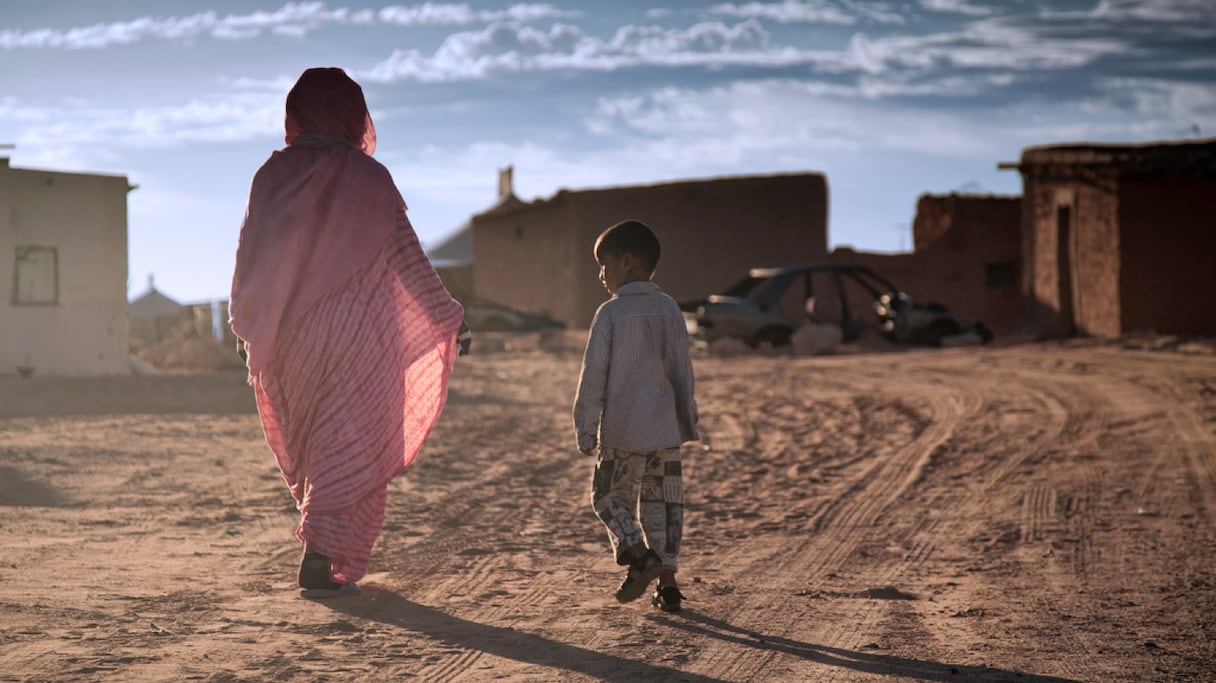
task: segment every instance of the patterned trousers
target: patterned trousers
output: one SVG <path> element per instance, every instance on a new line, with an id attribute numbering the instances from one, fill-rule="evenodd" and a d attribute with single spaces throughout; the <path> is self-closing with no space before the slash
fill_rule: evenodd
<path id="1" fill-rule="evenodd" d="M 678 555 L 682 537 L 684 504 L 680 455 L 680 448 L 671 448 L 645 453 L 638 453 L 603 447 L 599 447 L 591 490 L 591 502 L 596 515 L 606 527 L 616 562 L 620 565 L 629 564 L 623 553 L 634 544 L 643 543 L 659 555 L 665 568 L 676 570 L 678 566 Z"/>

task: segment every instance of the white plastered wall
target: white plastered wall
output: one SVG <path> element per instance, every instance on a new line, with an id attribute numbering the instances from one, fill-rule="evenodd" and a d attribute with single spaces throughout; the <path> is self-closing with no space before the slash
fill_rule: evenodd
<path id="1" fill-rule="evenodd" d="M 37 376 L 93 376 L 130 373 L 127 306 L 127 179 L 123 176 L 66 173 L 9 167 L 7 159 L 0 159 L 0 375 L 15 375 L 20 367 L 31 367 Z M 16 301 L 17 249 L 25 246 L 54 248 L 57 268 L 57 295 L 53 303 L 25 303 Z"/>

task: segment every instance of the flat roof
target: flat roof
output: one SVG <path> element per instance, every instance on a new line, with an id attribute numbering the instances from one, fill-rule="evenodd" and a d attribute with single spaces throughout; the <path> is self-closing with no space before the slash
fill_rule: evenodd
<path id="1" fill-rule="evenodd" d="M 1069 143 L 1034 146 L 1023 149 L 1020 162 L 1000 162 L 997 167 L 1003 170 L 1031 168 L 1046 166 L 1106 167 L 1130 171 L 1175 171 L 1184 173 L 1193 172 L 1216 174 L 1216 137 L 1196 139 L 1157 141 L 1140 143 Z"/>

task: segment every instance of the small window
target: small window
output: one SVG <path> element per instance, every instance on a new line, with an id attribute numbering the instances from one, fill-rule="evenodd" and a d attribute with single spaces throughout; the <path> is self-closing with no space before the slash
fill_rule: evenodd
<path id="1" fill-rule="evenodd" d="M 1008 262 L 995 262 L 986 265 L 986 285 L 988 289 L 997 290 L 1006 290 L 1013 289 L 1016 285 L 1016 269 L 1015 264 Z"/>
<path id="2" fill-rule="evenodd" d="M 15 267 L 13 301 L 14 305 L 53 305 L 58 303 L 57 249 L 53 247 L 29 246 L 17 246 L 15 253 Z"/>

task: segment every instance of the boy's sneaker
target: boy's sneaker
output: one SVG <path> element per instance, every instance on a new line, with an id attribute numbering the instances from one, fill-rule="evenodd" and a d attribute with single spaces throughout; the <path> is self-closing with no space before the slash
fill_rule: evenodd
<path id="1" fill-rule="evenodd" d="M 681 609 L 681 603 L 685 598 L 675 584 L 661 585 L 657 587 L 652 598 L 652 605 L 665 612 L 679 612 Z"/>
<path id="2" fill-rule="evenodd" d="M 619 603 L 631 602 L 641 597 L 646 591 L 649 585 L 662 571 L 663 567 L 661 559 L 654 550 L 648 549 L 642 557 L 631 563 L 626 577 L 617 590 L 615 596 Z"/>

